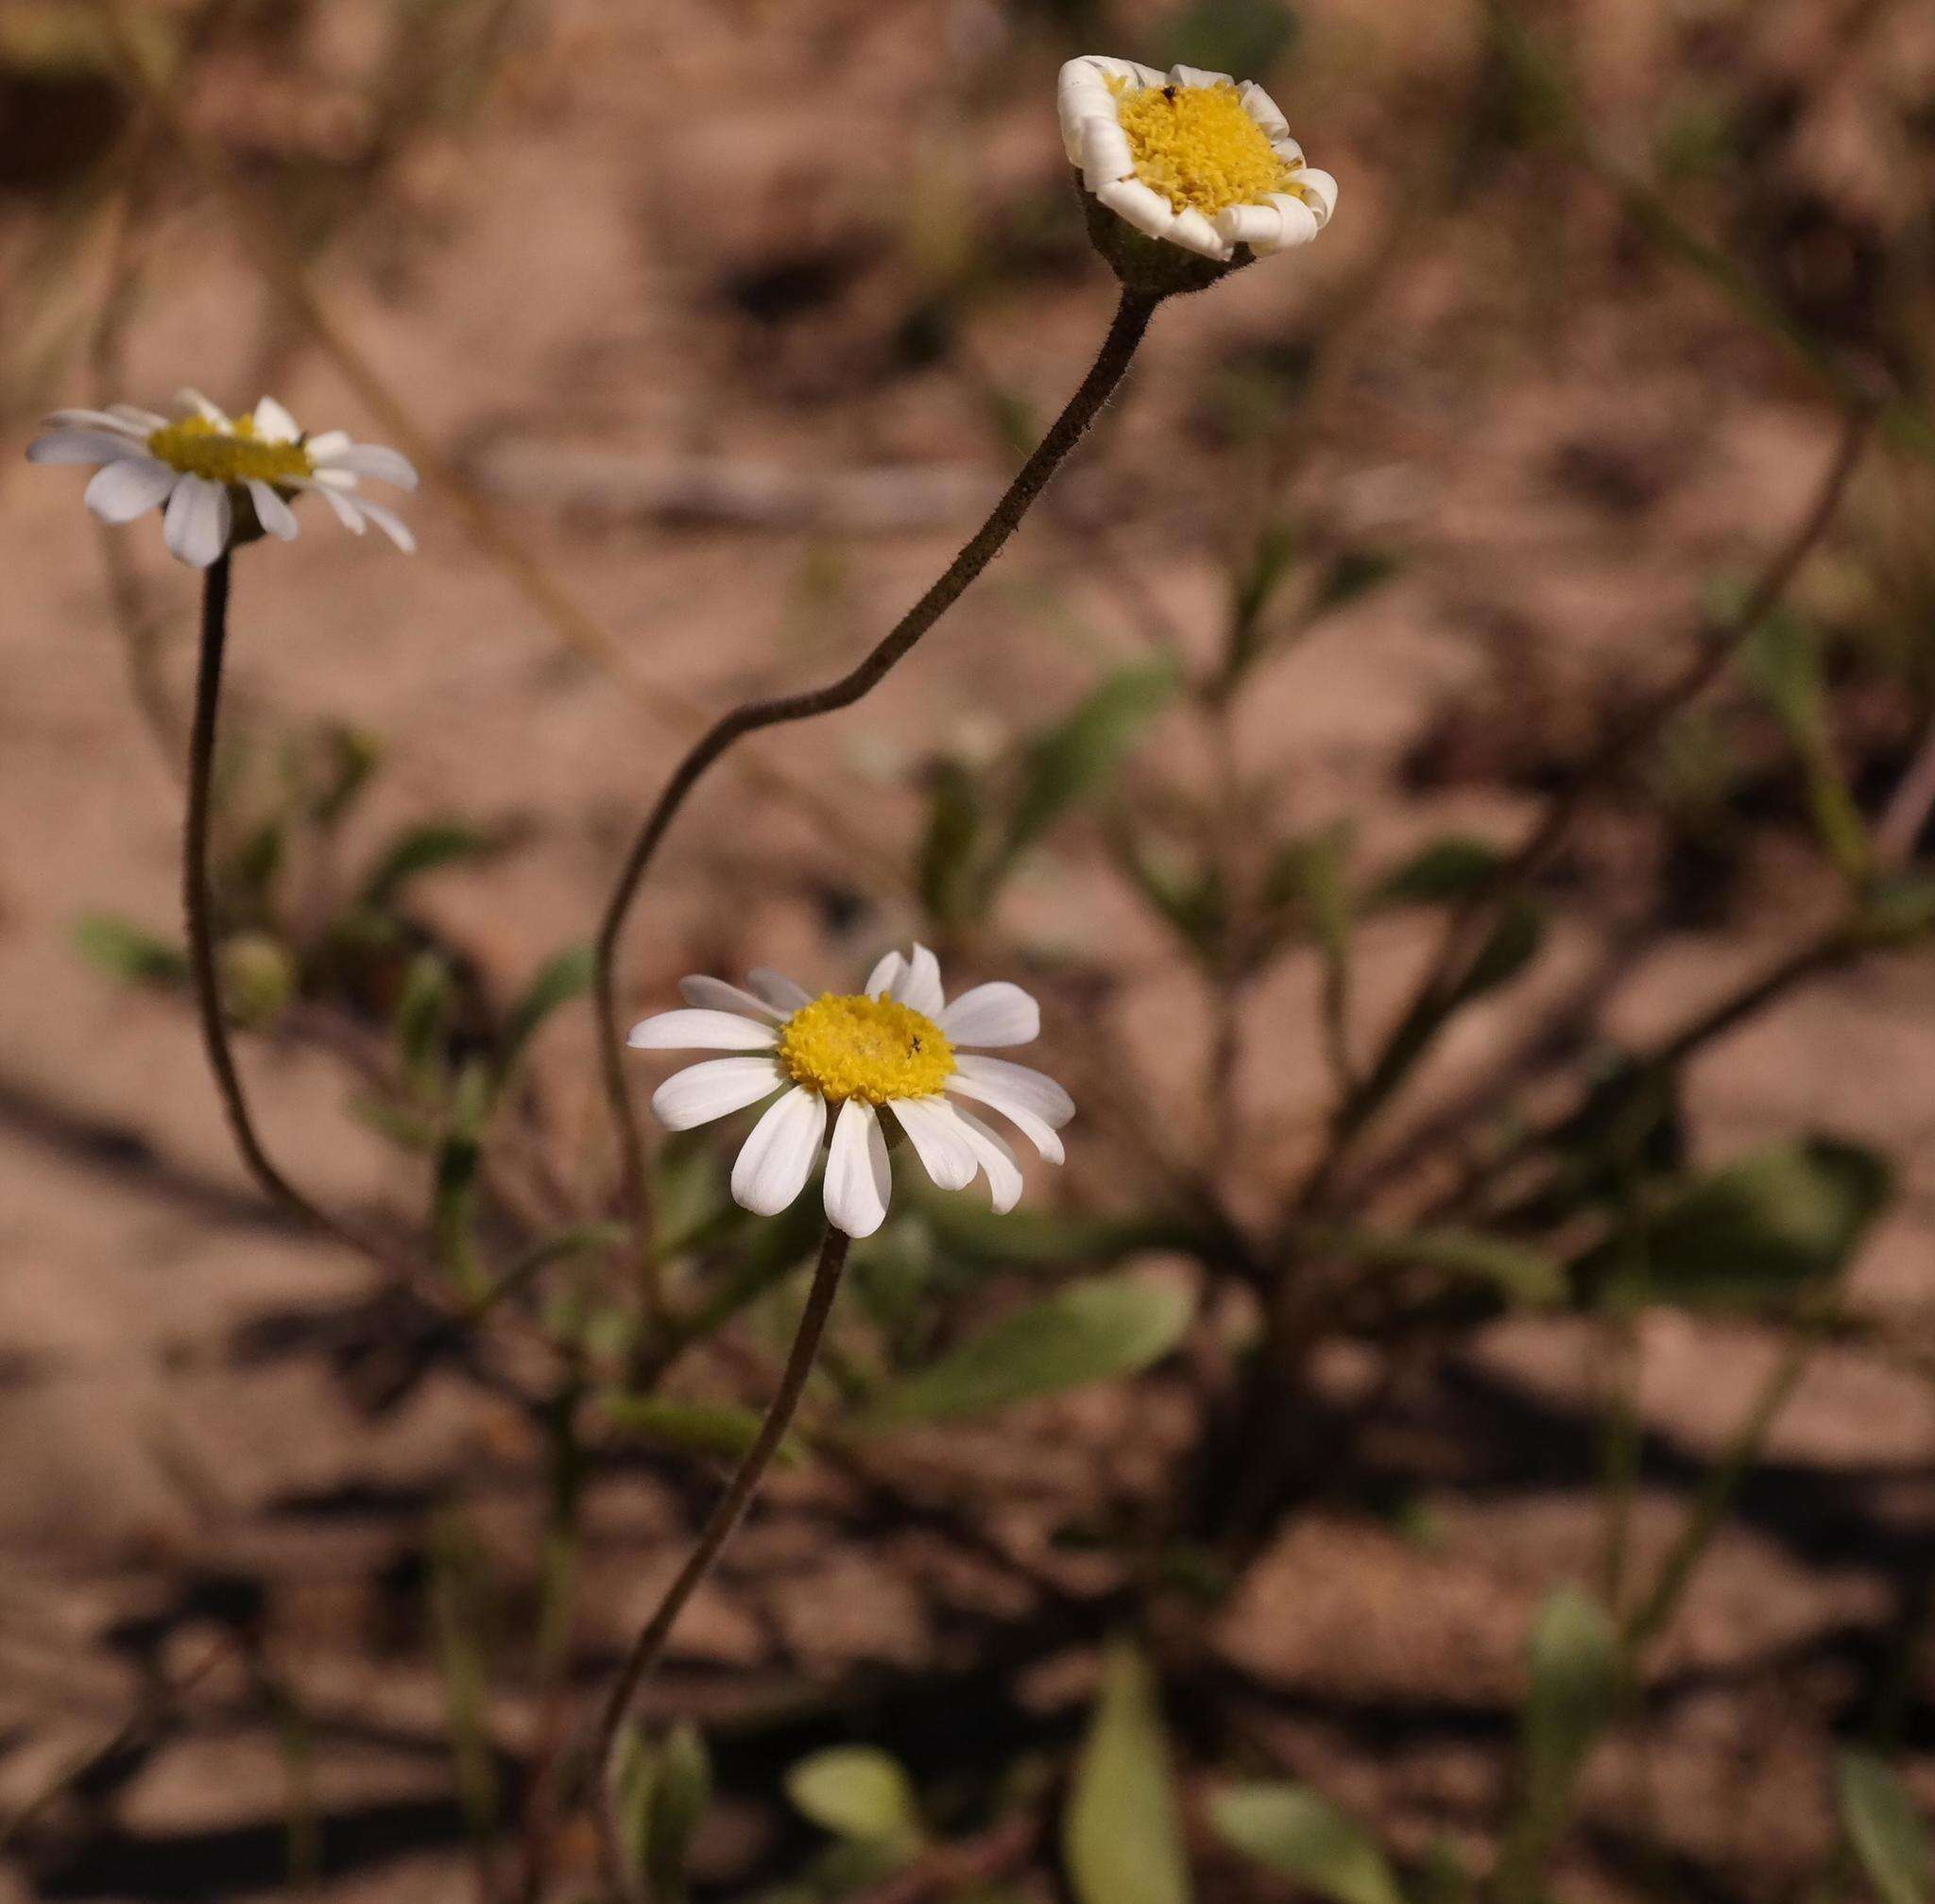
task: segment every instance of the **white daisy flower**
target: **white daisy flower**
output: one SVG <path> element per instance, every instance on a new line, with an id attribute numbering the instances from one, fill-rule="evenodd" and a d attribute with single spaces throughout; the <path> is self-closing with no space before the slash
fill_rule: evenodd
<path id="1" fill-rule="evenodd" d="M 405 553 L 417 546 L 410 529 L 394 512 L 356 492 L 362 477 L 376 477 L 409 490 L 418 487 L 416 469 L 393 449 L 355 442 L 341 430 L 305 437 L 283 405 L 265 396 L 250 414 L 232 420 L 197 391 L 183 390 L 173 419 L 129 405 L 60 411 L 47 418 L 26 454 L 33 463 L 100 465 L 84 492 L 89 509 L 105 523 L 123 523 L 164 505 L 163 536 L 170 552 L 188 565 L 206 569 L 231 546 L 238 522 L 248 529 L 249 510 L 261 531 L 287 541 L 299 533 L 289 498 L 306 489 L 321 496 L 347 529 L 361 536 L 372 521 Z"/>
<path id="2" fill-rule="evenodd" d="M 1276 103 L 1256 83 L 1180 64 L 1163 72 L 1124 60 L 1087 55 L 1065 63 L 1058 82 L 1058 109 L 1065 148 L 1087 191 L 1139 232 L 1217 262 L 1228 263 L 1241 245 L 1259 256 L 1310 243 L 1331 218 L 1339 189 L 1332 174 L 1309 166 Z"/>
<path id="3" fill-rule="evenodd" d="M 766 969 L 750 973 L 745 990 L 709 976 L 687 977 L 679 987 L 690 1007 L 649 1018 L 633 1028 L 627 1043 L 642 1050 L 712 1049 L 740 1055 L 697 1063 L 669 1077 L 654 1094 L 653 1108 L 668 1128 L 685 1129 L 721 1118 L 783 1091 L 760 1119 L 738 1154 L 730 1183 L 736 1202 L 762 1215 L 777 1214 L 796 1200 L 812 1174 L 831 1115 L 823 1193 L 828 1221 L 852 1238 L 870 1236 L 885 1219 L 890 1191 L 888 1154 L 879 1112 L 886 1106 L 932 1179 L 943 1189 L 959 1190 L 984 1172 L 998 1212 L 1013 1209 L 1022 1190 L 1021 1169 L 1010 1144 L 961 1101 L 990 1106 L 1009 1119 L 1051 1162 L 1063 1161 L 1058 1130 L 1075 1109 L 1063 1089 L 1041 1072 L 973 1051 L 1024 1045 L 1039 1036 L 1039 1006 L 1032 996 L 1009 982 L 985 983 L 946 1003 L 935 954 L 916 944 L 910 960 L 891 952 L 875 966 L 862 994 L 812 996 L 789 979 Z"/>

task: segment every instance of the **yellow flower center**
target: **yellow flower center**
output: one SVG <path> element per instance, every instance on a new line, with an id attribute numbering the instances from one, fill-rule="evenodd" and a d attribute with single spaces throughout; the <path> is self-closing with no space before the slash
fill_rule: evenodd
<path id="1" fill-rule="evenodd" d="M 1235 87 L 1224 81 L 1206 88 L 1172 85 L 1131 90 L 1131 82 L 1112 77 L 1108 82 L 1119 102 L 1119 117 L 1129 143 L 1138 179 L 1167 198 L 1177 213 L 1192 208 L 1210 216 L 1234 205 L 1258 201 L 1267 194 L 1290 189 L 1293 170 L 1276 153 L 1262 129 L 1244 108 Z"/>
<path id="2" fill-rule="evenodd" d="M 252 418 L 244 416 L 228 431 L 197 415 L 169 424 L 148 436 L 147 448 L 152 455 L 180 472 L 222 484 L 240 485 L 254 479 L 280 486 L 314 473 L 310 458 L 299 442 L 269 442 L 257 437 Z"/>
<path id="3" fill-rule="evenodd" d="M 781 1029 L 778 1048 L 779 1060 L 796 1081 L 836 1105 L 855 1096 L 876 1106 L 896 1099 L 924 1097 L 937 1092 L 955 1068 L 952 1045 L 931 1018 L 882 994 L 879 997 L 826 994 L 796 1011 Z"/>

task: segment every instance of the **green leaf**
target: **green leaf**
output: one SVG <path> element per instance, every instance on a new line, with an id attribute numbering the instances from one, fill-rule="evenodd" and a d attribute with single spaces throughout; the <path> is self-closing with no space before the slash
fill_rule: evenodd
<path id="1" fill-rule="evenodd" d="M 929 792 L 927 817 L 916 857 L 916 887 L 929 918 L 938 925 L 950 925 L 964 917 L 971 896 L 973 863 L 983 828 L 980 791 L 975 777 L 959 762 L 947 761 L 936 767 Z"/>
<path id="2" fill-rule="evenodd" d="M 1561 1827 L 1569 1810 L 1575 1784 L 1600 1737 L 1616 1714 L 1621 1685 L 1622 1666 L 1618 1638 L 1611 1619 L 1594 1599 L 1578 1587 L 1566 1586 L 1550 1595 L 1534 1622 L 1529 1652 L 1531 1688 L 1520 1724 L 1524 1785 L 1519 1821 L 1515 1835 L 1518 1858 L 1535 1859 Z"/>
<path id="3" fill-rule="evenodd" d="M 1123 830 L 1113 842 L 1119 865 L 1156 912 L 1163 918 L 1198 957 L 1214 960 L 1228 924 L 1227 905 L 1218 869 L 1178 849 L 1138 841 Z"/>
<path id="4" fill-rule="evenodd" d="M 1211 1826 L 1228 1845 L 1270 1870 L 1338 1904 L 1405 1904 L 1402 1895 L 1379 1844 L 1367 1831 L 1313 1789 L 1302 1785 L 1273 1783 L 1232 1787 L 1214 1795 L 1208 1808 Z"/>
<path id="5" fill-rule="evenodd" d="M 1546 1253 L 1505 1240 L 1452 1226 L 1432 1226 L 1414 1230 L 1383 1232 L 1355 1229 L 1321 1233 L 1316 1242 L 1350 1261 L 1377 1268 L 1434 1270 L 1460 1280 L 1489 1285 L 1514 1303 L 1541 1309 L 1562 1302 L 1568 1289 L 1563 1265 Z"/>
<path id="6" fill-rule="evenodd" d="M 1193 1315 L 1193 1297 L 1178 1288 L 1122 1274 L 1074 1282 L 1042 1299 L 1014 1311 L 927 1367 L 885 1385 L 856 1424 L 864 1432 L 915 1421 L 941 1421 L 995 1411 L 1018 1402 L 1141 1371 L 1168 1354 L 1183 1337 Z"/>
<path id="7" fill-rule="evenodd" d="M 72 930 L 75 948 L 87 962 L 122 983 L 173 987 L 188 982 L 190 966 L 185 951 L 177 943 L 119 916 L 91 913 L 78 919 Z"/>
<path id="8" fill-rule="evenodd" d="M 441 1072 L 455 998 L 450 971 L 446 962 L 436 952 L 424 951 L 413 960 L 405 975 L 394 1016 L 394 1037 L 402 1074 L 419 1093 L 427 1095 L 435 1089 Z"/>
<path id="9" fill-rule="evenodd" d="M 446 1129 L 437 1158 L 433 1197 L 432 1228 L 437 1242 L 439 1258 L 466 1296 L 475 1301 L 486 1294 L 484 1273 L 476 1259 L 471 1230 L 477 1185 L 482 1158 L 482 1137 L 490 1101 L 488 1076 L 481 1063 L 473 1061 L 461 1071 L 452 1094 Z"/>
<path id="10" fill-rule="evenodd" d="M 687 1454 L 738 1461 L 751 1449 L 764 1419 L 758 1411 L 730 1403 L 686 1401 L 665 1396 L 613 1393 L 602 1397 L 602 1407 L 608 1419 L 624 1432 Z M 806 1458 L 798 1443 L 790 1436 L 780 1447 L 776 1459 L 784 1465 L 797 1465 Z"/>
<path id="11" fill-rule="evenodd" d="M 689 1721 L 679 1721 L 655 1751 L 637 1724 L 628 1724 L 619 1739 L 613 1775 L 622 1846 L 628 1867 L 655 1904 L 684 1904 L 688 1894 L 686 1868 L 692 1839 L 711 1797 L 711 1765 L 702 1736 Z"/>
<path id="12" fill-rule="evenodd" d="M 1004 868 L 1070 810 L 1098 795 L 1109 782 L 1150 722 L 1170 703 L 1179 686 L 1176 669 L 1165 662 L 1125 668 L 1106 679 L 1064 720 L 1037 735 L 1025 749 L 1020 783 L 1011 811 L 1000 862 Z"/>
<path id="13" fill-rule="evenodd" d="M 1063 1826 L 1063 1846 L 1070 1883 L 1079 1904 L 1190 1904 L 1192 1893 L 1183 1845 L 1180 1815 L 1155 1681 L 1146 1662 L 1132 1643 L 1114 1644 L 1105 1655 L 1102 1684 L 1077 1766 Z"/>
<path id="14" fill-rule="evenodd" d="M 1474 836 L 1451 834 L 1430 843 L 1378 882 L 1363 900 L 1367 911 L 1398 907 L 1442 905 L 1463 901 L 1484 887 L 1498 873 L 1504 862 L 1499 849 Z"/>
<path id="15" fill-rule="evenodd" d="M 796 1763 L 786 1775 L 785 1787 L 789 1799 L 802 1815 L 834 1836 L 860 1843 L 913 1846 L 924 1836 L 915 1787 L 903 1767 L 888 1752 L 859 1745 L 824 1749 Z"/>
<path id="16" fill-rule="evenodd" d="M 499 1042 L 496 1060 L 500 1079 L 508 1076 L 539 1030 L 555 1011 L 591 991 L 596 969 L 591 947 L 578 944 L 557 954 L 541 968 L 508 1012 Z"/>
<path id="17" fill-rule="evenodd" d="M 1259 534 L 1247 568 L 1237 579 L 1231 608 L 1224 682 L 1232 688 L 1270 646 L 1263 626 L 1264 618 L 1287 578 L 1293 573 L 1300 550 L 1300 539 L 1294 525 L 1272 522 Z M 1256 66 L 1247 66 L 1237 70 L 1255 73 Z M 1185 63 L 1203 63 L 1185 55 Z"/>
<path id="18" fill-rule="evenodd" d="M 1839 1273 L 1853 1254 L 1891 1194 L 1892 1173 L 1884 1158 L 1864 1148 L 1820 1136 L 1753 1153 L 1679 1190 L 1670 1199 L 1596 1247 L 1577 1265 L 1581 1275 L 1618 1278 L 1628 1265 L 1640 1264 L 1653 1298 L 1681 1305 L 1734 1307 L 1789 1298 L 1808 1282 Z"/>
<path id="19" fill-rule="evenodd" d="M 1848 1748 L 1837 1755 L 1834 1794 L 1844 1832 L 1881 1904 L 1928 1904 L 1935 1895 L 1935 1861 L 1925 1822 L 1896 1774 L 1883 1760 L 1865 1751 Z"/>
<path id="20" fill-rule="evenodd" d="M 1070 1214 L 1051 1209 L 1019 1209 L 1002 1214 L 971 1198 L 940 1193 L 922 1199 L 923 1216 L 939 1248 L 954 1258 L 982 1267 L 1060 1266 L 1077 1263 L 1108 1264 L 1139 1251 L 1174 1248 L 1186 1251 L 1204 1248 L 1211 1241 L 1200 1222 L 1158 1213 L 1122 1216 Z"/>
<path id="21" fill-rule="evenodd" d="M 1384 585 L 1398 573 L 1401 565 L 1397 557 L 1387 551 L 1367 547 L 1343 549 L 1332 558 L 1319 584 L 1310 611 L 1312 620 L 1344 607 Z"/>
<path id="22" fill-rule="evenodd" d="M 488 859 L 502 850 L 502 840 L 460 821 L 441 820 L 412 827 L 399 833 L 372 866 L 365 879 L 360 902 L 368 910 L 383 911 L 394 906 L 409 883 L 427 873 L 453 866 Z"/>

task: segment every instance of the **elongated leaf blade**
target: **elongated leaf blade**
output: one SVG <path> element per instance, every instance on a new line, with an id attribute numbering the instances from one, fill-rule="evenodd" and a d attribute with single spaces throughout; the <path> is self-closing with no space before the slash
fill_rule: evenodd
<path id="1" fill-rule="evenodd" d="M 1370 1833 L 1310 1787 L 1286 1783 L 1236 1786 L 1217 1793 L 1210 1804 L 1210 1824 L 1227 1844 L 1269 1870 L 1339 1904 L 1405 1904 L 1402 1894 L 1381 1848 Z"/>
<path id="2" fill-rule="evenodd" d="M 1836 1764 L 1835 1793 L 1842 1827 L 1881 1904 L 1929 1904 L 1935 1897 L 1935 1858 L 1926 1826 L 1898 1776 L 1885 1762 L 1868 1752 L 1851 1749 L 1841 1752 Z"/>
<path id="3" fill-rule="evenodd" d="M 1121 1641 L 1107 1653 L 1101 1688 L 1077 1767 L 1062 1831 L 1069 1882 L 1079 1904 L 1190 1904 L 1192 1894 L 1184 1850 L 1180 1817 L 1155 1681 L 1145 1661 L 1134 1645 Z"/>

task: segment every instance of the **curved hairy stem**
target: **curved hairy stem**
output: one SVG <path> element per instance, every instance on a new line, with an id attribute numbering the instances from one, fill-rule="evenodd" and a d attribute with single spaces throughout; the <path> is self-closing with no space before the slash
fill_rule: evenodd
<path id="1" fill-rule="evenodd" d="M 817 690 L 743 704 L 717 720 L 682 758 L 636 836 L 607 905 L 596 940 L 595 986 L 604 1088 L 620 1148 L 626 1208 L 632 1223 L 648 1332 L 657 1330 L 659 1297 L 649 1236 L 650 1202 L 642 1139 L 627 1093 L 623 1066 L 615 968 L 619 939 L 645 873 L 675 817 L 705 773 L 739 741 L 759 729 L 830 713 L 856 703 L 904 658 L 993 559 L 1122 380 L 1154 312 L 1155 300 L 1125 291 L 1102 349 L 1084 381 L 980 528 L 919 601 L 848 674 Z"/>
<path id="2" fill-rule="evenodd" d="M 592 1741 L 590 1767 L 599 1841 L 608 1881 L 620 1897 L 632 1895 L 615 1808 L 611 1764 L 619 1737 L 637 1692 L 660 1657 L 680 1613 L 712 1568 L 744 1516 L 792 1424 L 836 1295 L 849 1247 L 850 1238 L 830 1225 L 825 1233 L 807 1302 L 780 1381 L 756 1439 L 705 1524 L 692 1553 L 637 1638 L 601 1709 Z"/>
<path id="3" fill-rule="evenodd" d="M 232 1137 L 250 1173 L 273 1201 L 291 1215 L 394 1268 L 397 1254 L 321 1209 L 293 1185 L 269 1158 L 256 1131 L 233 1055 L 222 1002 L 208 864 L 213 774 L 227 631 L 231 554 L 226 551 L 205 573 L 198 661 L 190 744 L 183 865 L 183 895 L 191 972 L 204 1046 Z"/>

